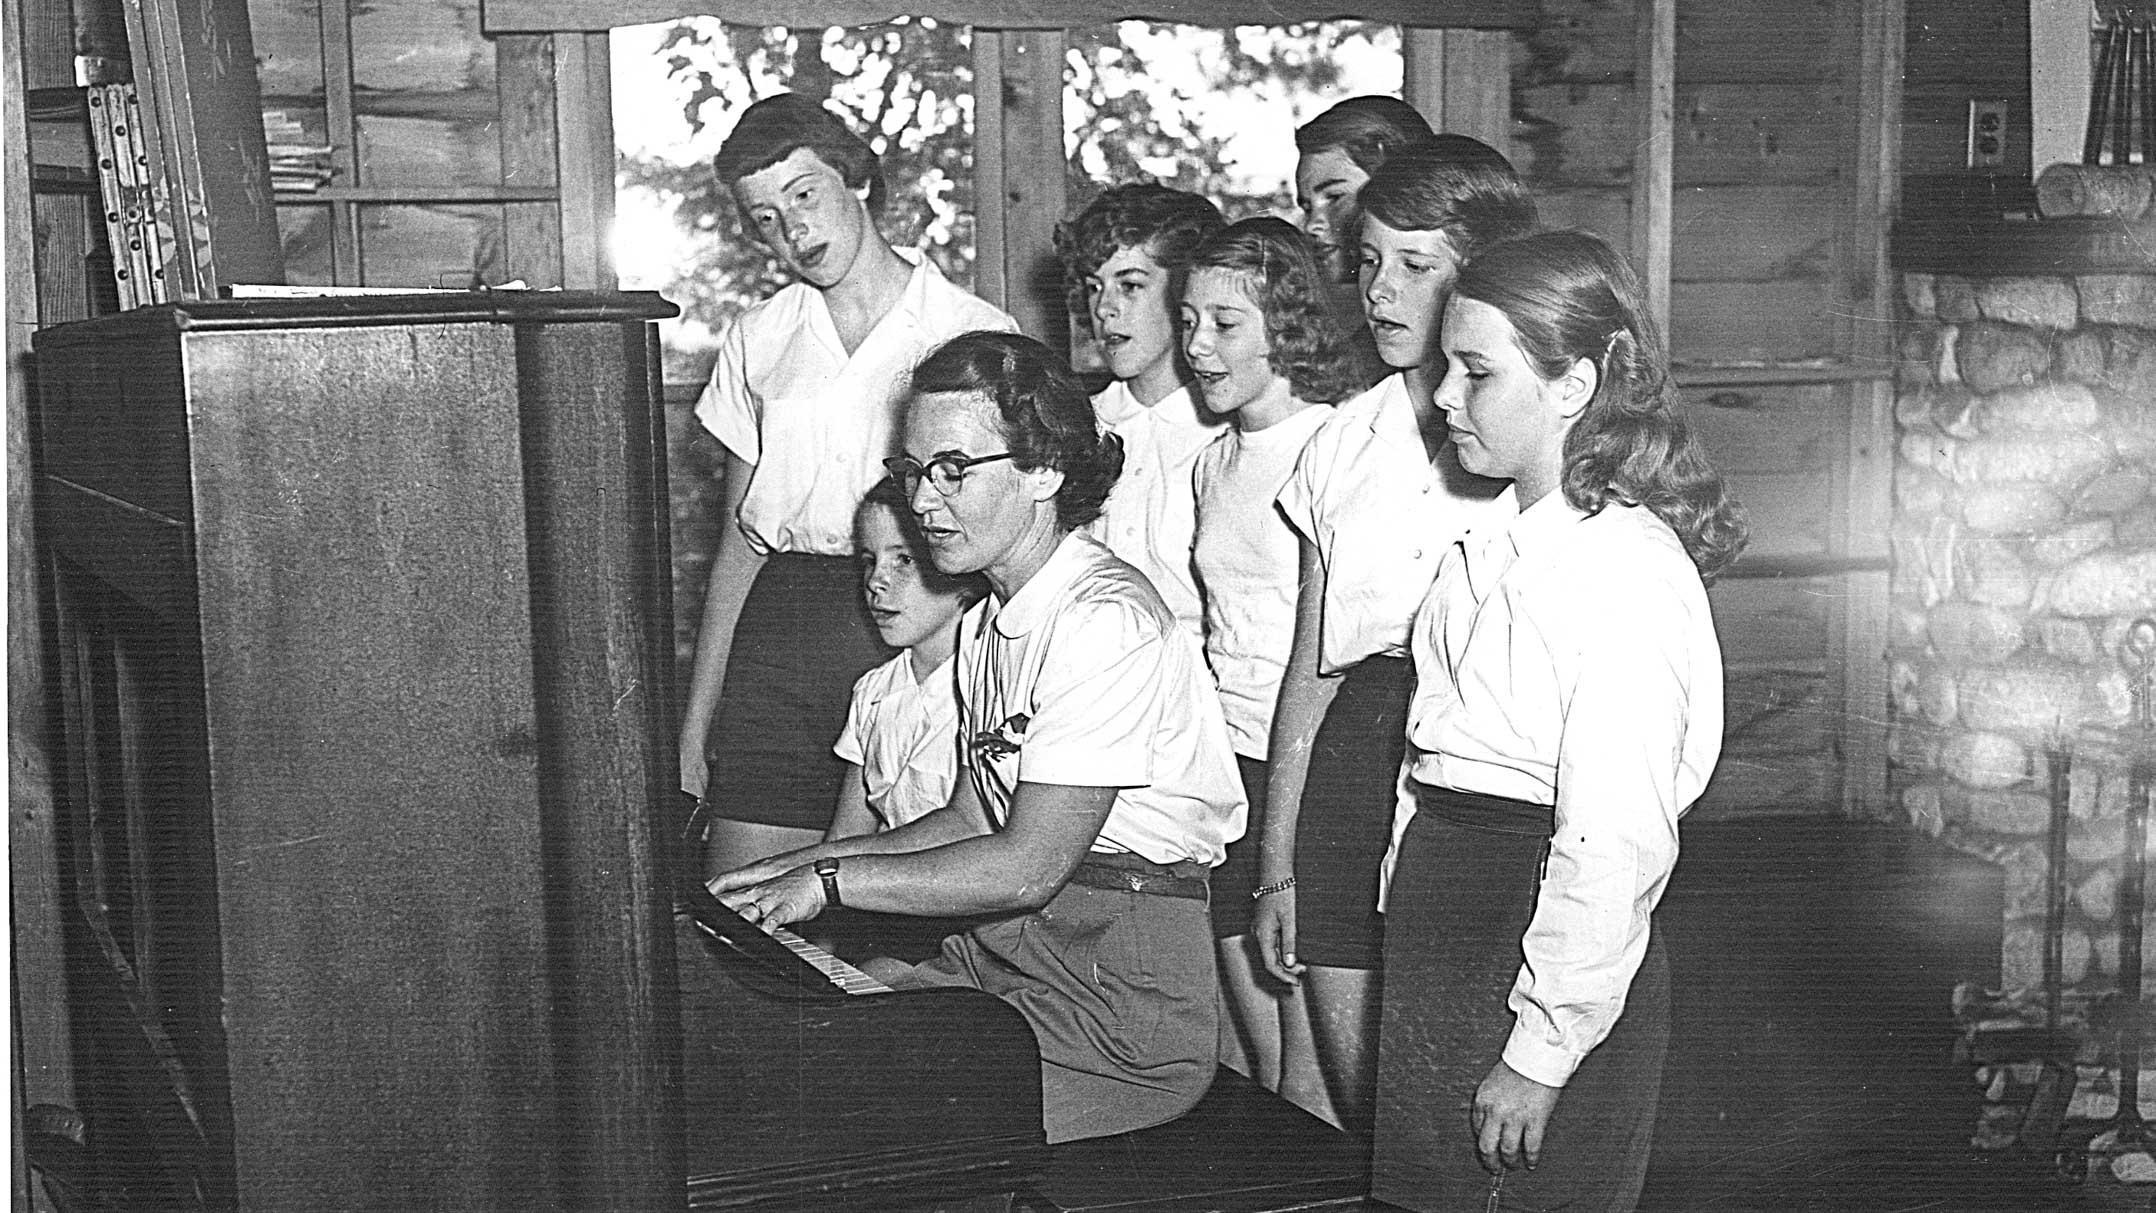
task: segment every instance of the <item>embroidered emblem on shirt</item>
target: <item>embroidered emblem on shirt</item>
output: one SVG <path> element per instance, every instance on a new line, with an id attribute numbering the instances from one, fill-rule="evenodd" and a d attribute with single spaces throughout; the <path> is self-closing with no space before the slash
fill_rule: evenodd
<path id="1" fill-rule="evenodd" d="M 1019 752 L 1029 720 L 1028 714 L 1020 713 L 1008 717 L 997 729 L 979 731 L 972 740 L 972 750 L 977 760 L 986 761 L 1010 756 Z"/>

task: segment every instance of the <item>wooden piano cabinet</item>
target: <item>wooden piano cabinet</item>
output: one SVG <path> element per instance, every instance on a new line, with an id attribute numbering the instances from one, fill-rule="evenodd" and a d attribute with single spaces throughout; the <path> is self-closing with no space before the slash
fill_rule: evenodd
<path id="1" fill-rule="evenodd" d="M 51 579 L 57 715 L 67 758 L 63 859 L 76 883 L 69 933 L 73 1034 L 96 1171 L 133 1208 L 583 1211 L 680 1208 L 684 1200 L 670 896 L 653 813 L 672 798 L 670 631 L 663 441 L 651 321 L 673 310 L 648 294 L 503 294 L 200 302 L 151 308 L 39 332 L 38 531 Z"/>

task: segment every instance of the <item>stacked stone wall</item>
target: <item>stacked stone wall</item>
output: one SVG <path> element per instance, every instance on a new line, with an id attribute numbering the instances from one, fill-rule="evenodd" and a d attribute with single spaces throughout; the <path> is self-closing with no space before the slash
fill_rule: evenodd
<path id="1" fill-rule="evenodd" d="M 2061 753 L 2071 757 L 2070 914 L 2062 935 L 2069 986 L 2117 973 L 2117 895 L 2127 786 L 2125 747 L 2133 703 L 2121 648 L 2133 619 L 2156 612 L 2156 272 L 2145 274 L 1985 278 L 1911 273 L 1903 276 L 1908 309 L 1897 403 L 1890 733 L 1891 782 L 1900 807 L 1916 827 L 2004 865 L 2009 893 L 2002 969 L 2008 989 L 2031 987 L 2041 979 L 2050 765 Z M 2156 931 L 2149 932 L 2146 965 L 2156 977 Z"/>

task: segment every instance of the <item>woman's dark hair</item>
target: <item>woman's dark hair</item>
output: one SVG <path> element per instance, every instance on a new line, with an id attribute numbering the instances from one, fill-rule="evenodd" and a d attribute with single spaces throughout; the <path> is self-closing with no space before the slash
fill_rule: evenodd
<path id="1" fill-rule="evenodd" d="M 1456 255 L 1465 261 L 1480 247 L 1527 234 L 1534 229 L 1536 218 L 1534 203 L 1510 162 L 1492 147 L 1466 136 L 1446 134 L 1400 152 L 1374 171 L 1357 199 L 1363 213 L 1398 231 L 1443 232 Z"/>
<path id="2" fill-rule="evenodd" d="M 967 606 L 984 599 L 990 591 L 989 583 L 978 573 L 953 575 L 942 572 L 930 559 L 909 499 L 903 488 L 891 478 L 883 477 L 872 486 L 854 513 L 857 531 L 862 517 L 872 509 L 886 509 L 894 515 L 901 531 L 915 555 L 915 567 L 924 586 L 936 593 L 956 592 Z"/>
<path id="3" fill-rule="evenodd" d="M 887 190 L 878 156 L 843 120 L 809 97 L 792 93 L 781 93 L 758 101 L 745 109 L 713 160 L 714 172 L 726 188 L 785 159 L 795 151 L 806 147 L 839 173 L 848 189 L 868 188 L 866 204 L 871 215 L 880 214 Z"/>
<path id="4" fill-rule="evenodd" d="M 1179 291 L 1180 273 L 1193 250 L 1225 222 L 1216 205 L 1200 196 L 1152 183 L 1116 185 L 1105 190 L 1073 218 L 1057 225 L 1053 234 L 1054 248 L 1062 265 L 1067 299 L 1072 316 L 1087 317 L 1086 279 L 1123 248 L 1141 248 L 1171 274 L 1170 291 Z"/>
<path id="5" fill-rule="evenodd" d="M 1410 105 L 1396 97 L 1381 95 L 1359 95 L 1341 101 L 1297 129 L 1294 138 L 1299 155 L 1307 156 L 1328 150 L 1339 149 L 1366 173 L 1372 173 L 1397 152 L 1433 137 L 1427 120 Z"/>
<path id="6" fill-rule="evenodd" d="M 1238 275 L 1263 316 L 1272 370 L 1286 379 L 1296 397 L 1314 403 L 1338 403 L 1362 387 L 1353 351 L 1333 311 L 1316 256 L 1307 235 L 1282 219 L 1267 216 L 1242 220 L 1215 233 L 1193 252 L 1189 267 L 1222 269 Z"/>
<path id="7" fill-rule="evenodd" d="M 1673 529 L 1705 581 L 1711 582 L 1743 549 L 1747 529 L 1740 509 L 1679 412 L 1662 335 L 1645 310 L 1639 281 L 1628 262 L 1599 237 L 1578 231 L 1550 231 L 1492 245 L 1465 264 L 1454 289 L 1455 297 L 1477 300 L 1500 311 L 1512 325 L 1519 348 L 1538 375 L 1553 380 L 1584 358 L 1598 369 L 1596 393 L 1564 439 L 1561 490 L 1574 507 L 1593 514 L 1611 501 L 1646 506 Z"/>
<path id="8" fill-rule="evenodd" d="M 910 396 L 956 392 L 983 396 L 994 404 L 1015 465 L 1024 469 L 1052 469 L 1063 473 L 1063 483 L 1054 500 L 1059 524 L 1068 531 L 1095 520 L 1121 471 L 1124 455 L 1119 437 L 1101 433 L 1086 389 L 1062 357 L 1038 341 L 1019 334 L 984 330 L 961 334 L 933 350 L 913 371 Z"/>

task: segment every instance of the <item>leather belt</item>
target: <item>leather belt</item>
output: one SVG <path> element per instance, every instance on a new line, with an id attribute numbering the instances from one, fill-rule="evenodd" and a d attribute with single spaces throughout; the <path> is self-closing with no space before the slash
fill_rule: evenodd
<path id="1" fill-rule="evenodd" d="M 1207 867 L 1191 860 L 1171 865 L 1161 865 L 1134 855 L 1093 853 L 1073 871 L 1071 882 L 1091 888 L 1127 891 L 1161 896 L 1205 900 L 1208 896 Z"/>

